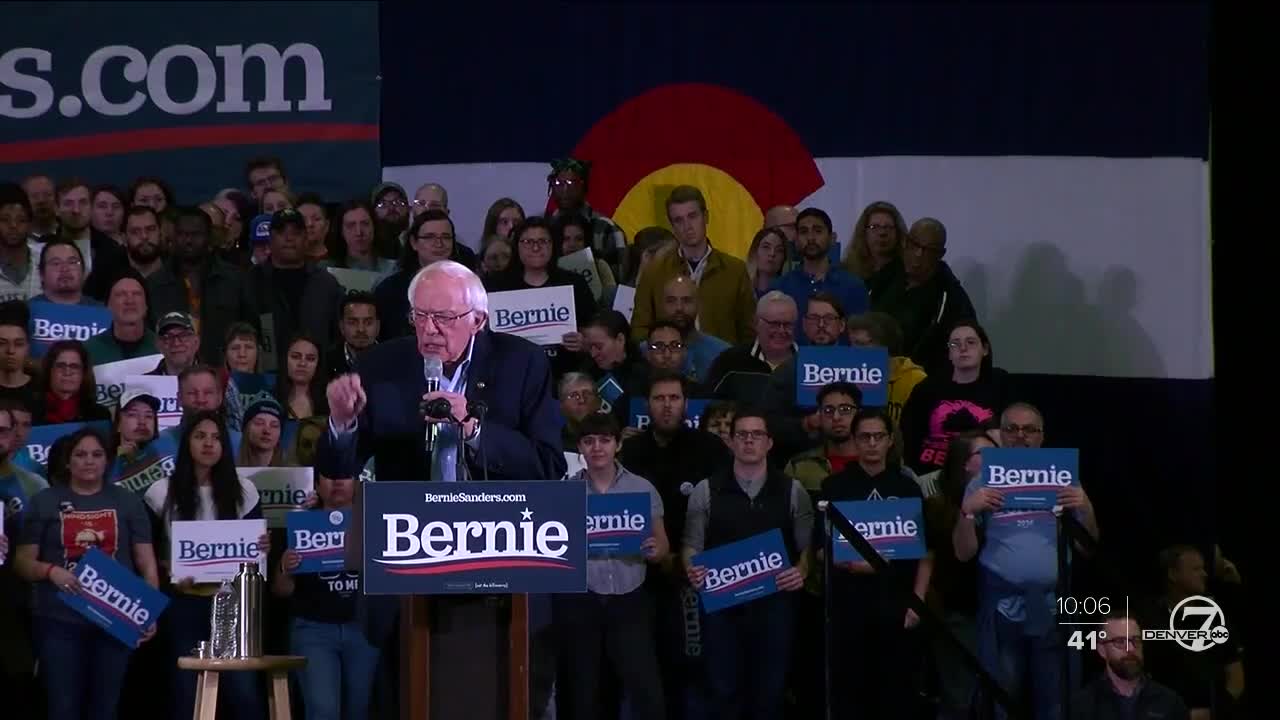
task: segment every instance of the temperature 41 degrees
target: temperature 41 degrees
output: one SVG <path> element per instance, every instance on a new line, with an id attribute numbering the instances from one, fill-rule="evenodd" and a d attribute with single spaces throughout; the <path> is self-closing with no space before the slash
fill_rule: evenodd
<path id="1" fill-rule="evenodd" d="M 1105 630 L 1099 629 L 1089 631 L 1073 630 L 1067 642 L 1068 646 L 1074 648 L 1081 650 L 1087 648 L 1091 650 L 1096 650 L 1099 643 L 1105 644 L 1107 633 Z"/>

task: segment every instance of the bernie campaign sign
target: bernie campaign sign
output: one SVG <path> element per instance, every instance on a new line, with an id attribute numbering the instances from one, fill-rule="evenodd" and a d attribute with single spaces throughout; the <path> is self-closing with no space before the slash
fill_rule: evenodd
<path id="1" fill-rule="evenodd" d="M 560 344 L 565 334 L 578 331 L 573 292 L 570 285 L 489 293 L 490 321 L 492 330 L 516 335 L 542 346 Z"/>
<path id="2" fill-rule="evenodd" d="M 77 563 L 74 572 L 82 590 L 78 593 L 58 593 L 58 599 L 129 647 L 137 647 L 144 631 L 153 626 L 169 602 L 168 597 L 151 586 L 95 547 L 91 547 Z"/>
<path id="3" fill-rule="evenodd" d="M 637 428 L 644 431 L 652 421 L 648 411 L 648 398 L 632 398 L 630 402 L 630 410 L 628 422 L 628 426 Z M 712 401 L 705 399 L 687 399 L 684 425 L 692 429 L 698 429 L 702 414 L 707 406 Z"/>
<path id="4" fill-rule="evenodd" d="M 623 389 L 620 383 L 615 379 L 610 372 L 598 380 L 596 386 L 596 390 L 602 402 L 601 411 L 607 413 L 612 412 L 614 407 L 624 395 Z"/>
<path id="5" fill-rule="evenodd" d="M 109 433 L 109 423 L 105 421 L 96 421 L 88 423 L 82 422 L 65 423 L 53 425 L 36 426 L 31 429 L 24 448 L 16 454 L 13 460 L 14 464 L 42 476 L 47 476 L 48 455 L 52 444 L 59 438 L 73 433 L 86 426 L 91 427 L 105 435 Z"/>
<path id="6" fill-rule="evenodd" d="M 174 468 L 177 452 L 177 442 L 172 434 L 160 434 L 157 438 L 128 456 L 121 454 L 116 457 L 108 473 L 110 481 L 131 491 L 141 494 L 157 481 L 170 476 Z"/>
<path id="7" fill-rule="evenodd" d="M 305 504 L 309 495 L 314 491 L 314 469 L 310 467 L 237 467 L 237 473 L 241 478 L 253 484 L 259 492 L 259 502 L 269 527 L 273 529 L 286 527 L 286 516 L 292 512 L 301 510 Z"/>
<path id="8" fill-rule="evenodd" d="M 817 407 L 817 392 L 828 383 L 845 382 L 855 384 L 862 392 L 862 407 L 880 407 L 888 404 L 888 354 L 886 349 L 881 347 L 860 347 L 840 346 L 834 347 L 800 346 L 795 362 L 796 382 L 796 404 L 801 407 Z"/>
<path id="9" fill-rule="evenodd" d="M 743 540 L 703 551 L 692 558 L 692 565 L 705 567 L 707 572 L 700 593 L 704 610 L 709 613 L 765 597 L 778 591 L 776 576 L 790 567 L 781 531 L 775 529 Z"/>
<path id="10" fill-rule="evenodd" d="M 136 388 L 152 395 L 160 401 L 160 407 L 157 416 L 158 428 L 162 430 L 180 425 L 182 413 L 178 399 L 178 376 L 131 375 L 126 377 L 124 385 L 126 390 Z"/>
<path id="11" fill-rule="evenodd" d="M 1004 498 L 1003 510 L 1051 510 L 1058 505 L 1057 494 L 1063 488 L 1079 485 L 1078 450 L 1059 448 L 985 448 L 981 450 L 983 484 L 987 487 L 1000 490 Z"/>
<path id="12" fill-rule="evenodd" d="M 294 572 L 300 574 L 331 572 L 345 569 L 345 534 L 349 524 L 350 512 L 341 510 L 315 510 L 291 512 L 286 515 L 287 533 L 287 549 L 294 550 L 300 558 L 300 564 Z"/>
<path id="13" fill-rule="evenodd" d="M 642 554 L 641 544 L 651 535 L 650 522 L 651 497 L 647 492 L 629 493 L 587 494 L 587 533 L 588 555 L 592 557 L 611 556 L 637 556 Z"/>
<path id="14" fill-rule="evenodd" d="M 249 520 L 175 521 L 171 524 L 171 576 L 176 579 L 191 577 L 196 583 L 217 582 L 236 576 L 241 562 L 257 562 L 261 573 L 266 576 L 266 554 L 260 551 L 257 540 L 266 532 L 266 521 L 262 519 Z"/>
<path id="15" fill-rule="evenodd" d="M 163 355 L 154 354 L 140 357 L 95 365 L 93 369 L 96 382 L 96 403 L 109 409 L 115 409 L 126 387 L 129 376 L 142 375 L 154 369 L 163 359 Z"/>
<path id="16" fill-rule="evenodd" d="M 30 340 L 30 355 L 34 358 L 41 358 L 52 344 L 61 340 L 77 340 L 84 342 L 91 337 L 107 330 L 111 323 L 111 314 L 107 308 L 98 306 L 63 305 L 50 302 L 37 301 L 28 303 L 30 314 L 29 336 Z"/>
<path id="17" fill-rule="evenodd" d="M 922 505 L 919 497 L 893 500 L 849 501 L 834 502 L 834 506 L 853 524 L 855 529 L 870 543 L 880 556 L 886 560 L 912 560 L 922 558 L 926 554 Z M 832 558 L 838 562 L 859 562 L 864 560 L 847 539 L 837 531 L 834 538 Z"/>
<path id="18" fill-rule="evenodd" d="M 375 482 L 364 487 L 363 580 L 366 594 L 505 593 L 537 593 L 584 592 L 586 588 L 586 493 L 583 481 L 452 483 L 406 482 Z"/>

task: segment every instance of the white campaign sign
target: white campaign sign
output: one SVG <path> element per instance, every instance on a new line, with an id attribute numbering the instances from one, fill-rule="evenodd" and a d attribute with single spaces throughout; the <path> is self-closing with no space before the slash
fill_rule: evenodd
<path id="1" fill-rule="evenodd" d="M 567 452 L 566 450 L 563 454 L 567 464 L 567 471 L 564 479 L 568 479 L 573 477 L 577 473 L 585 468 L 584 460 L 581 454 L 577 452 Z"/>
<path id="2" fill-rule="evenodd" d="M 491 293 L 489 297 L 490 314 L 489 319 L 493 331 L 517 335 L 540 345 L 560 345 L 564 334 L 577 331 L 577 321 L 572 286 L 557 286 L 532 289 Z"/>
<path id="3" fill-rule="evenodd" d="M 616 292 L 612 310 L 613 309 L 623 314 L 629 322 L 631 321 L 635 300 L 636 287 L 621 285 L 616 286 Z"/>
<path id="4" fill-rule="evenodd" d="M 376 284 L 383 276 L 379 273 L 373 271 L 332 267 L 328 267 L 327 270 L 347 292 L 371 292 Z"/>
<path id="5" fill-rule="evenodd" d="M 557 260 L 557 265 L 562 269 L 567 270 L 581 276 L 586 280 L 592 291 L 593 297 L 600 298 L 603 291 L 602 283 L 598 273 L 595 259 L 591 248 L 588 247 L 561 257 Z"/>
<path id="6" fill-rule="evenodd" d="M 259 493 L 259 503 L 270 528 L 286 528 L 285 515 L 290 511 L 303 509 L 308 496 L 314 491 L 314 472 L 312 467 L 237 467 L 237 473 L 241 478 L 250 482 L 256 487 Z"/>
<path id="7" fill-rule="evenodd" d="M 125 390 L 137 388 L 156 396 L 160 401 L 160 410 L 157 416 L 158 429 L 162 430 L 176 426 L 181 422 L 182 412 L 178 403 L 178 376 L 131 375 L 125 378 Z"/>
<path id="8" fill-rule="evenodd" d="M 94 374 L 97 385 L 96 399 L 98 405 L 111 409 L 116 408 L 125 387 L 126 379 L 130 376 L 144 374 L 156 368 L 163 358 L 161 354 L 155 354 L 93 366 Z"/>
<path id="9" fill-rule="evenodd" d="M 258 562 L 260 573 L 266 574 L 266 555 L 258 549 L 258 540 L 266 531 L 266 521 L 262 519 L 249 520 L 176 521 L 171 524 L 171 575 L 176 581 L 190 576 L 195 582 L 218 582 L 235 576 L 241 562 Z"/>

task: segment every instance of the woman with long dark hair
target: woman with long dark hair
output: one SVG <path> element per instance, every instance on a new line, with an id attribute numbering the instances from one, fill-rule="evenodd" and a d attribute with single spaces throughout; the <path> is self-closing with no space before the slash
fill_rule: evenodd
<path id="1" fill-rule="evenodd" d="M 328 414 L 326 394 L 327 380 L 324 376 L 324 356 L 319 344 L 306 334 L 296 334 L 287 346 L 285 371 L 277 374 L 276 399 L 287 412 L 289 419 L 301 419 Z"/>
<path id="2" fill-rule="evenodd" d="M 75 340 L 64 340 L 53 343 L 42 360 L 40 376 L 36 380 L 34 404 L 32 415 L 33 425 L 47 425 L 87 421 L 110 420 L 111 416 L 108 410 L 97 404 L 97 387 L 90 359 L 82 343 Z"/>
<path id="3" fill-rule="evenodd" d="M 145 503 L 159 520 L 166 548 L 173 521 L 201 521 L 258 519 L 263 517 L 257 489 L 238 475 L 234 465 L 229 433 L 217 411 L 198 411 L 185 420 L 182 426 L 177 457 L 172 475 L 151 485 L 144 495 Z M 190 716 L 196 693 L 196 673 L 176 670 L 177 657 L 186 656 L 202 640 L 208 640 L 212 598 L 218 587 L 218 583 L 195 583 L 192 578 L 175 578 L 170 575 L 170 603 L 164 616 L 170 642 L 170 667 L 174 669 L 173 718 L 183 720 Z M 258 677 L 251 673 L 228 673 L 223 675 L 222 695 L 228 714 L 240 718 L 258 718 L 263 714 Z M 269 534 L 264 532 L 258 539 L 259 553 L 268 554 L 270 546 Z"/>
<path id="4" fill-rule="evenodd" d="M 376 223 L 373 209 L 365 200 L 357 198 L 347 202 L 340 207 L 336 216 L 338 223 L 338 240 L 328 258 L 318 263 L 323 267 L 333 267 L 376 272 L 385 277 L 396 270 L 395 260 L 378 256 L 375 251 L 375 244 Z"/>
<path id="5" fill-rule="evenodd" d="M 32 584 L 36 643 L 41 672 L 48 695 L 48 717 L 52 720 L 114 719 L 132 649 L 63 603 L 58 595 L 82 593 L 77 575 L 72 570 L 91 547 L 99 550 L 154 587 L 159 586 L 150 519 L 137 495 L 106 481 L 106 471 L 111 461 L 107 440 L 93 428 L 83 428 L 67 437 L 71 458 L 52 486 L 34 495 L 25 511 L 14 566 L 18 575 Z M 143 634 L 144 641 L 155 635 L 154 623 Z"/>

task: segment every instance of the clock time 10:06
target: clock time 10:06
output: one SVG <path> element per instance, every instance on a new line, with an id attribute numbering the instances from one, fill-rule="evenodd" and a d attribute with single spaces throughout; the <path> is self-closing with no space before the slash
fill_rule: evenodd
<path id="1" fill-rule="evenodd" d="M 1057 614 L 1061 616 L 1091 616 L 1100 619 L 1111 613 L 1111 602 L 1107 596 L 1097 597 L 1087 596 L 1079 598 L 1072 596 L 1065 596 L 1056 598 L 1056 606 Z"/>

